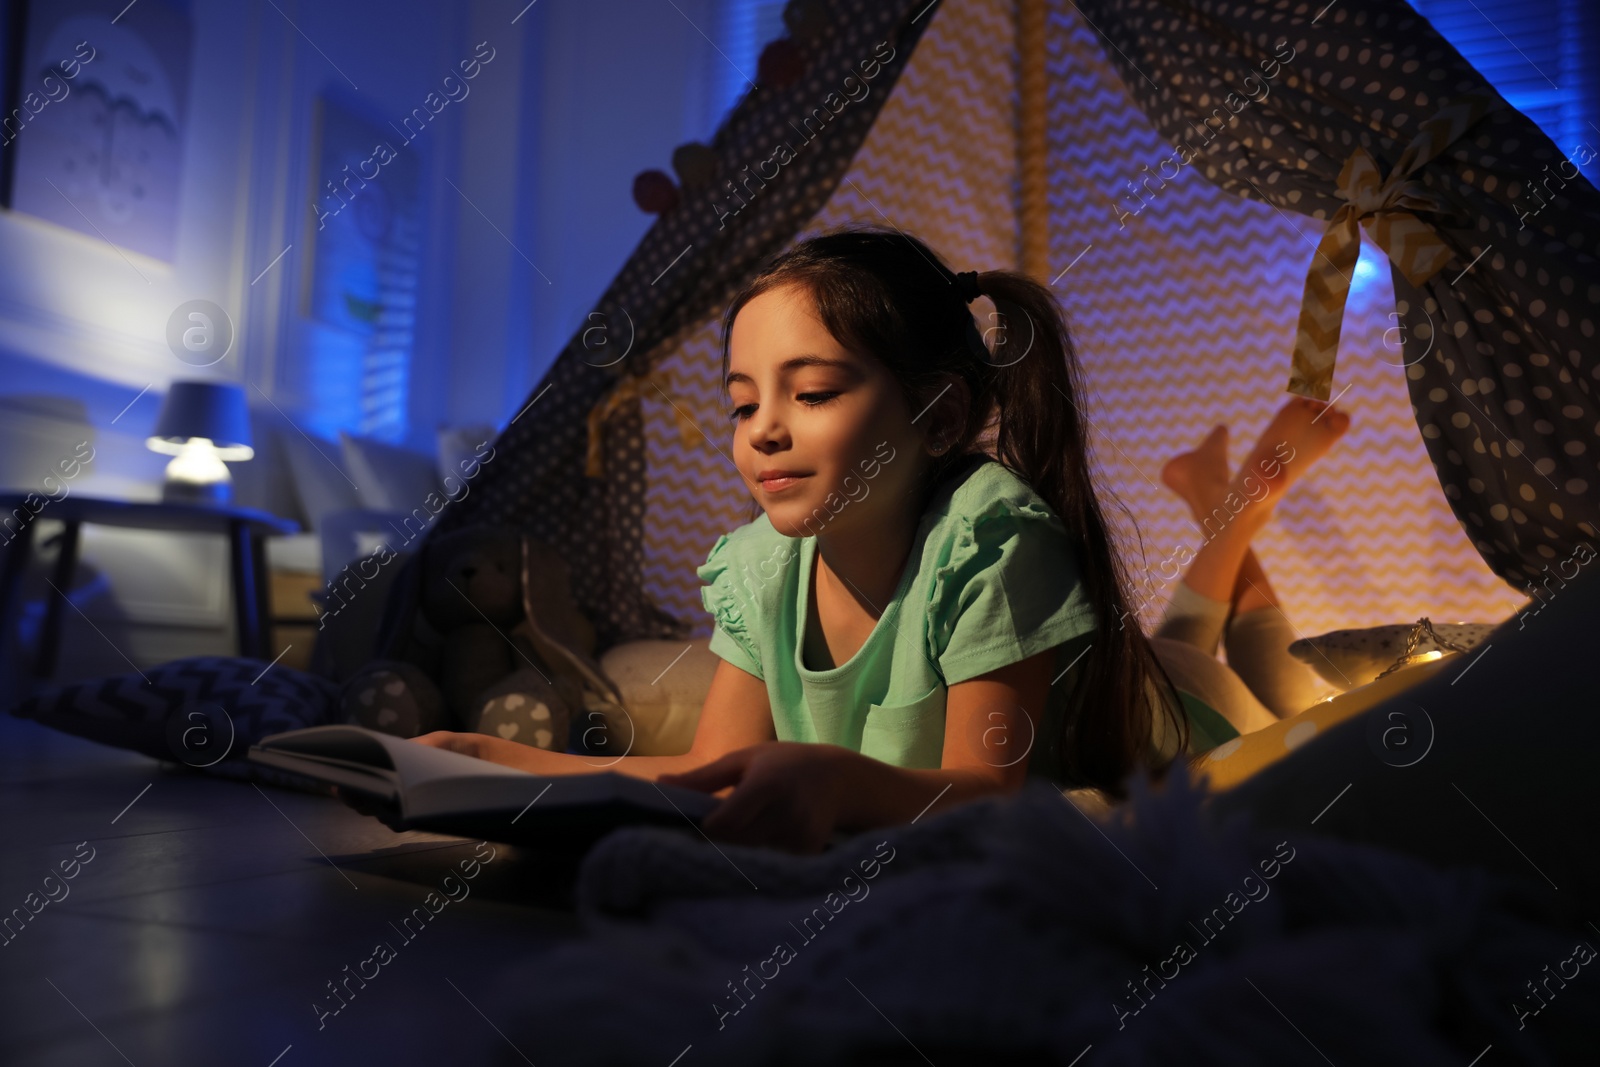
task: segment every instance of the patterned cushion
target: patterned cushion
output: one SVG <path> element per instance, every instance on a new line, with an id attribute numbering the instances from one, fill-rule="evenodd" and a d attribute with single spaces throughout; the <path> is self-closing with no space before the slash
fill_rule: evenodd
<path id="1" fill-rule="evenodd" d="M 249 658 L 202 656 L 173 660 L 144 672 L 44 687 L 11 709 L 13 716 L 32 719 L 63 732 L 229 777 L 257 778 L 245 758 L 250 745 L 271 734 L 338 721 L 338 685 L 315 675 Z"/>
<path id="2" fill-rule="evenodd" d="M 1310 666 L 1329 683 L 1343 690 L 1355 689 L 1370 683 L 1400 658 L 1415 623 L 1407 623 L 1337 631 L 1293 641 L 1288 647 L 1290 654 Z M 1433 628 L 1443 640 L 1467 649 L 1475 648 L 1496 627 L 1496 623 L 1434 623 Z M 1425 632 L 1415 646 L 1414 654 L 1443 650 Z"/>

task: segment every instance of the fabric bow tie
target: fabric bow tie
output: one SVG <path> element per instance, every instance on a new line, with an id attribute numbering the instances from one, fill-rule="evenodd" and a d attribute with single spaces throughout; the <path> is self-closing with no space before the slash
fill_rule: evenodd
<path id="1" fill-rule="evenodd" d="M 1344 202 L 1327 225 L 1308 271 L 1292 360 L 1288 392 L 1324 401 L 1329 399 L 1340 333 L 1353 270 L 1359 258 L 1362 227 L 1413 287 L 1421 285 L 1446 265 L 1456 253 L 1417 212 L 1441 212 L 1445 205 L 1412 175 L 1437 156 L 1499 102 L 1487 94 L 1467 94 L 1424 122 L 1389 175 L 1383 177 L 1378 162 L 1364 147 L 1355 148 L 1345 162 L 1337 179 L 1336 193 Z"/>

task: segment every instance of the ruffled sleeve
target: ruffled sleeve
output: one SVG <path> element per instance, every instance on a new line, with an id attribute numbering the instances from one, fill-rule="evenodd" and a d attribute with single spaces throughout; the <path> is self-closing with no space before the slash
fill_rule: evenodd
<path id="1" fill-rule="evenodd" d="M 993 499 L 973 514 L 953 516 L 948 555 L 931 582 L 927 638 L 931 657 L 938 663 L 947 685 L 960 682 L 1024 659 L 1096 628 L 1096 619 L 1083 585 L 1077 555 L 1059 517 L 1044 503 Z"/>
<path id="2" fill-rule="evenodd" d="M 757 678 L 763 678 L 758 650 L 750 628 L 752 622 L 749 604 L 736 582 L 737 569 L 733 549 L 728 546 L 730 535 L 723 533 L 713 546 L 704 564 L 697 568 L 697 575 L 705 583 L 701 590 L 702 603 L 713 618 L 715 626 L 709 646 L 712 652 Z"/>

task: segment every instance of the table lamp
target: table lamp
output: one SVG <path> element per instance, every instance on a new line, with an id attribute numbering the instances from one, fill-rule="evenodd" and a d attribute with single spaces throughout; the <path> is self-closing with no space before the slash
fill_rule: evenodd
<path id="1" fill-rule="evenodd" d="M 240 386 L 227 383 L 180 381 L 172 382 L 153 434 L 146 439 L 148 449 L 175 457 L 166 469 L 162 496 L 165 502 L 209 504 L 227 504 L 231 501 L 232 481 L 224 461 L 243 461 L 254 458 L 245 393 Z"/>

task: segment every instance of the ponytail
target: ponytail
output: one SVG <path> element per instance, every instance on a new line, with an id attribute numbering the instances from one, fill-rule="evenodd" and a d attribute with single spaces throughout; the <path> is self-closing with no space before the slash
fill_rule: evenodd
<path id="1" fill-rule="evenodd" d="M 1151 748 L 1154 726 L 1148 702 L 1163 688 L 1169 691 L 1161 709 L 1179 738 L 1179 752 L 1189 747 L 1188 725 L 1178 697 L 1130 607 L 1128 576 L 1090 476 L 1088 421 L 1083 407 L 1082 370 L 1059 304 L 1049 290 L 1027 275 L 1007 270 L 979 274 L 977 288 L 994 302 L 1000 321 L 992 374 L 996 459 L 1019 475 L 1056 511 L 1079 552 L 1082 581 L 1099 623 L 1062 736 L 1057 740 L 1061 767 L 1070 778 L 1096 786 L 1117 797 L 1125 796 L 1123 779 Z"/>

